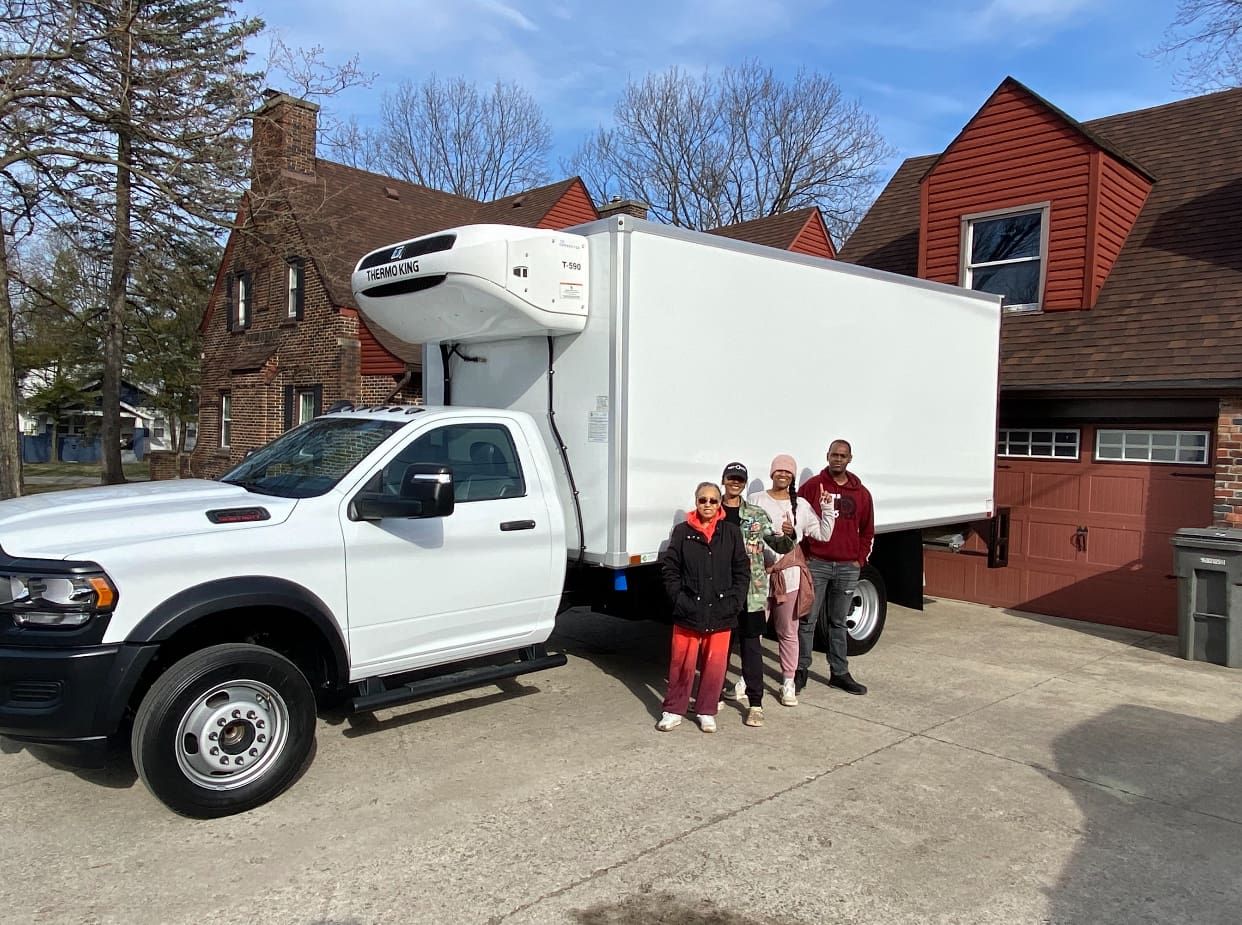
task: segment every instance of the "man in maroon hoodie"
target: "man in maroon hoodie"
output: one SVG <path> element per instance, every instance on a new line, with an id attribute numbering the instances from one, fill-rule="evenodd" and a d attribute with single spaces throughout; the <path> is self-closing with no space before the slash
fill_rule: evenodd
<path id="1" fill-rule="evenodd" d="M 848 670 L 846 618 L 856 591 L 860 572 L 871 554 L 874 537 L 873 505 L 870 492 L 848 468 L 853 452 L 847 440 L 837 439 L 831 443 L 827 456 L 828 466 L 798 489 L 798 495 L 808 500 L 815 509 L 820 509 L 822 496 L 828 495 L 830 504 L 837 512 L 835 529 L 827 543 L 805 538 L 804 548 L 815 587 L 815 602 L 810 614 L 799 622 L 799 667 L 795 674 L 795 687 L 799 691 L 805 686 L 811 664 L 815 627 L 821 611 L 826 610 L 829 627 L 828 638 L 829 685 L 856 695 L 866 694 L 867 688 L 853 679 Z"/>

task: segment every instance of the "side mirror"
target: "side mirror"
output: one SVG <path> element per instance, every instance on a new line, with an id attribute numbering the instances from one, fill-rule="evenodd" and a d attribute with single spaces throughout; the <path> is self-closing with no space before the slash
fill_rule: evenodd
<path id="1" fill-rule="evenodd" d="M 404 473 L 398 496 L 385 495 L 379 492 L 364 491 L 355 496 L 351 507 L 357 520 L 375 521 L 387 518 L 425 518 L 449 516 L 454 511 L 455 501 L 452 471 L 447 465 L 425 464 L 410 464 Z"/>

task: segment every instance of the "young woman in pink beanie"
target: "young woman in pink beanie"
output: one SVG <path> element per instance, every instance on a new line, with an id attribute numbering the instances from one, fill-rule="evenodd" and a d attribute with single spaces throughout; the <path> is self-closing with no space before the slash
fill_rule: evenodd
<path id="1" fill-rule="evenodd" d="M 799 655 L 798 624 L 800 617 L 810 612 L 814 601 L 814 586 L 800 545 L 769 565 L 771 580 L 768 608 L 777 635 L 783 680 L 778 700 L 784 706 L 796 706 L 795 674 Z M 748 502 L 762 507 L 785 534 L 800 544 L 804 536 L 825 542 L 831 537 L 837 514 L 835 508 L 824 506 L 817 516 L 808 500 L 797 497 L 794 482 L 797 466 L 793 456 L 782 454 L 773 459 L 770 468 L 772 488 L 749 495 Z"/>

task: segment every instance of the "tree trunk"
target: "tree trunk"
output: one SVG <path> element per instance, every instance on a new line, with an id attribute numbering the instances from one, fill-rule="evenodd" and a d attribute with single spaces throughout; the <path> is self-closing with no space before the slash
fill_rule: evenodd
<path id="1" fill-rule="evenodd" d="M 52 463 L 60 463 L 59 450 L 59 443 L 58 439 L 59 433 L 58 422 L 59 416 L 54 416 L 50 423 L 50 434 L 49 461 Z"/>
<path id="2" fill-rule="evenodd" d="M 103 370 L 101 394 L 101 480 L 103 484 L 117 484 L 125 481 L 121 460 L 120 397 L 123 368 L 128 286 L 131 261 L 131 209 L 132 179 L 130 168 L 132 154 L 131 113 L 132 37 L 130 33 L 129 4 L 123 4 L 123 17 L 118 20 L 125 31 L 117 37 L 117 54 L 121 72 L 116 135 L 117 157 L 115 200 L 115 223 L 109 287 L 109 303 L 103 339 Z"/>
<path id="3" fill-rule="evenodd" d="M 21 495 L 21 459 L 15 376 L 12 348 L 12 313 L 9 291 L 9 284 L 7 238 L 0 235 L 0 499 L 15 498 Z"/>

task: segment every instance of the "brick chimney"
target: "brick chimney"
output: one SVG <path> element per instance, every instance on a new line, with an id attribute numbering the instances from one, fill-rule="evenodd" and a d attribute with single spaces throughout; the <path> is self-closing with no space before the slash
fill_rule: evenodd
<path id="1" fill-rule="evenodd" d="M 313 176 L 315 172 L 318 104 L 298 99 L 272 89 L 264 90 L 265 101 L 256 114 L 253 125 L 253 177 L 258 182 L 272 179 L 282 171 L 305 177 Z"/>
<path id="2" fill-rule="evenodd" d="M 623 199 L 619 196 L 615 196 L 607 203 L 596 206 L 600 218 L 605 218 L 613 215 L 622 214 L 642 219 L 646 219 L 648 215 L 649 205 L 634 199 Z"/>

